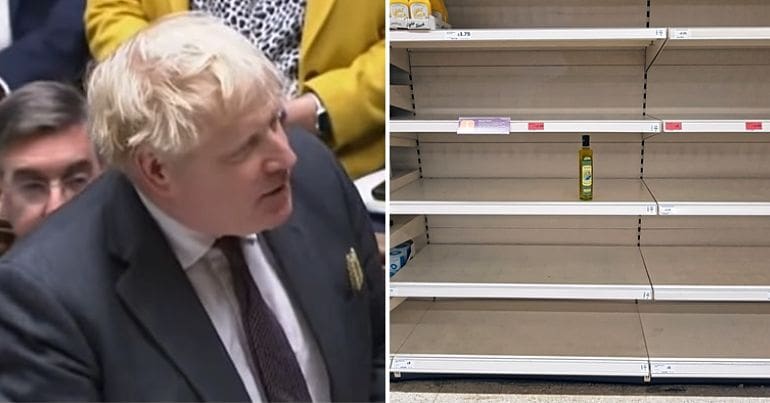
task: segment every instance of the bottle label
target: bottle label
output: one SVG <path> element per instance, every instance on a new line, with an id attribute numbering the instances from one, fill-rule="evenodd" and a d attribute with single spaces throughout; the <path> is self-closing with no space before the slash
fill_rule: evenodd
<path id="1" fill-rule="evenodd" d="M 592 161 L 591 157 L 586 156 L 581 159 L 580 164 L 580 187 L 581 199 L 587 200 L 592 198 L 593 169 Z"/>
<path id="2" fill-rule="evenodd" d="M 593 180 L 592 171 L 592 163 L 591 158 L 585 157 L 581 162 L 581 185 L 585 188 L 590 188 L 592 185 L 592 178 Z"/>

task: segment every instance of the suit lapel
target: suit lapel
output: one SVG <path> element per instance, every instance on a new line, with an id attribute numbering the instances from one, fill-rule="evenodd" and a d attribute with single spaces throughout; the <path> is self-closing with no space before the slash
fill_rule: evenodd
<path id="1" fill-rule="evenodd" d="M 303 221 L 300 217 L 299 207 L 295 205 L 295 212 L 288 223 L 265 234 L 265 239 L 279 266 L 276 269 L 291 298 L 300 309 L 313 334 L 324 359 L 330 383 L 331 400 L 349 400 L 349 396 L 351 374 L 347 372 L 351 366 L 344 364 L 350 360 L 341 339 L 346 333 L 344 311 L 340 305 L 340 290 L 336 290 L 333 282 L 329 278 L 332 271 L 323 266 L 328 260 L 319 255 L 313 241 L 298 223 Z"/>
<path id="2" fill-rule="evenodd" d="M 239 376 L 195 292 L 162 233 L 141 202 L 130 183 L 120 174 L 116 179 L 119 183 L 113 199 L 115 213 L 108 243 L 111 252 L 126 263 L 128 267 L 117 282 L 118 293 L 138 322 L 158 344 L 187 379 L 202 400 L 225 401 L 246 401 L 250 400 Z"/>
<path id="3" fill-rule="evenodd" d="M 301 60 L 305 59 L 307 53 L 312 46 L 318 35 L 325 23 L 332 9 L 335 5 L 336 1 L 332 0 L 308 0 L 306 8 L 306 12 L 303 33 L 303 37 L 301 42 L 300 57 Z"/>

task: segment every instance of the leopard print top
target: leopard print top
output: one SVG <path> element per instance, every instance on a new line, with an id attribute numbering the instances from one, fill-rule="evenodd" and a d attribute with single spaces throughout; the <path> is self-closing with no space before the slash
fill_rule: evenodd
<path id="1" fill-rule="evenodd" d="M 238 31 L 263 52 L 283 73 L 289 82 L 288 91 L 290 95 L 296 95 L 297 89 L 299 50 L 307 0 L 190 0 L 191 9 L 205 12 L 224 21 L 228 26 Z"/>

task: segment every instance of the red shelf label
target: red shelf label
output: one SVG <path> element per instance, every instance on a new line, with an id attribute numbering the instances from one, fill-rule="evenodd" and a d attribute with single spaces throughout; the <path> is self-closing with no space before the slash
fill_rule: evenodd
<path id="1" fill-rule="evenodd" d="M 680 122 L 665 122 L 665 130 L 670 131 L 682 130 L 682 123 Z"/>
<path id="2" fill-rule="evenodd" d="M 528 130 L 534 131 L 537 130 L 544 130 L 544 122 L 529 122 L 528 125 Z"/>
<path id="3" fill-rule="evenodd" d="M 763 130 L 763 123 L 761 122 L 745 122 L 745 129 L 748 130 Z"/>

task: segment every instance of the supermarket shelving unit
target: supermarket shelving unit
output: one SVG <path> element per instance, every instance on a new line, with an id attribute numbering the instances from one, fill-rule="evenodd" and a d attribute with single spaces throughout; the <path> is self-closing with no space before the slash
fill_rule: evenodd
<path id="1" fill-rule="evenodd" d="M 393 215 L 392 245 L 414 238 L 416 255 L 391 281 L 391 374 L 436 373 L 639 377 L 646 380 L 669 378 L 770 378 L 770 88 L 770 27 L 770 3 L 748 0 L 726 2 L 715 0 L 543 0 L 446 0 L 453 29 L 429 32 L 391 31 L 390 209 Z M 576 157 L 582 134 L 590 134 L 594 151 L 595 198 L 591 202 L 579 201 Z M 457 135 L 458 117 L 500 116 L 512 119 L 508 134 Z"/>

